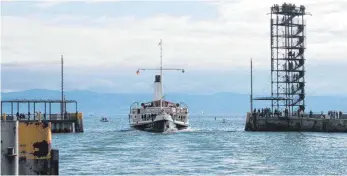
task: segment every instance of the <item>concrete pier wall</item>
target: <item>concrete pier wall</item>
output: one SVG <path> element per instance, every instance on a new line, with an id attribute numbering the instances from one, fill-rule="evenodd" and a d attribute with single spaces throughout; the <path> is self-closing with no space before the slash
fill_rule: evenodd
<path id="1" fill-rule="evenodd" d="M 52 122 L 52 128 L 51 126 L 52 133 L 66 133 L 77 132 L 74 129 L 75 123 L 73 122 L 64 122 L 66 123 L 60 122 Z"/>
<path id="2" fill-rule="evenodd" d="M 1 175 L 57 175 L 59 168 L 59 155 L 58 150 L 51 150 L 51 124 L 48 122 L 24 122 L 16 121 L 2 120 L 1 123 L 1 170 Z M 12 148 L 11 153 L 9 148 Z"/>
<path id="3" fill-rule="evenodd" d="M 26 175 L 49 175 L 50 173 L 51 146 L 51 124 L 43 122 L 21 122 L 19 125 L 19 141 L 20 145 L 19 149 L 20 153 L 19 158 L 19 173 Z"/>
<path id="4" fill-rule="evenodd" d="M 77 115 L 75 125 L 74 123 L 75 127 L 75 132 L 84 132 L 83 121 L 83 115 L 80 111 Z"/>
<path id="5" fill-rule="evenodd" d="M 297 117 L 289 116 L 291 117 L 262 117 L 249 113 L 248 113 L 246 118 L 245 131 L 300 131 L 323 132 L 347 132 L 347 119 L 325 119 L 321 118 Z"/>
<path id="6" fill-rule="evenodd" d="M 1 126 L 1 175 L 18 175 L 18 125 L 18 121 L 2 121 Z"/>

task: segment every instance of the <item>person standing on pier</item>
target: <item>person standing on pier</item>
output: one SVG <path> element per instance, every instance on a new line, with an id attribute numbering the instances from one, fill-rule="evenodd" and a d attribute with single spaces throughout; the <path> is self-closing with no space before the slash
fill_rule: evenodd
<path id="1" fill-rule="evenodd" d="M 286 107 L 284 112 L 286 117 L 288 117 L 288 109 Z"/>
<path id="2" fill-rule="evenodd" d="M 304 113 L 302 109 L 300 109 L 300 117 L 303 118 L 304 117 Z"/>

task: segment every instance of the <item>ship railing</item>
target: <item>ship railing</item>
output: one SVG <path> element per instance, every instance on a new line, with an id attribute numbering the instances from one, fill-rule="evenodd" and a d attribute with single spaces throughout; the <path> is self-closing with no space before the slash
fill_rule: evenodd
<path id="1" fill-rule="evenodd" d="M 177 113 L 188 113 L 188 109 L 186 108 L 182 108 L 184 109 L 179 109 L 178 108 Z"/>
<path id="2" fill-rule="evenodd" d="M 144 108 L 146 109 L 140 108 L 131 108 L 130 111 L 131 114 L 137 114 L 152 113 L 156 113 L 160 112 L 160 107 L 157 107 L 153 108 Z M 165 112 L 170 114 L 173 113 L 186 113 L 186 114 L 188 113 L 188 109 L 184 108 L 175 108 L 165 107 L 167 108 L 163 108 Z"/>
<path id="3" fill-rule="evenodd" d="M 137 109 L 139 106 L 139 102 L 135 102 L 131 104 L 130 107 L 130 111 L 131 113 L 132 109 Z M 135 107 L 133 106 L 136 105 Z"/>
<path id="4" fill-rule="evenodd" d="M 180 104 L 180 107 L 182 107 L 186 109 L 188 109 L 188 105 L 186 103 L 182 102 L 178 103 Z"/>

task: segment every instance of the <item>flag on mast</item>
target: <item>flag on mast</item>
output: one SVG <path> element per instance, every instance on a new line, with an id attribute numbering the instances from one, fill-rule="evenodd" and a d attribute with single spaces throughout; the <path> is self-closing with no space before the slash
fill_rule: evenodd
<path id="1" fill-rule="evenodd" d="M 159 41 L 158 46 L 161 45 L 162 45 L 162 39 L 160 39 L 160 43 Z"/>

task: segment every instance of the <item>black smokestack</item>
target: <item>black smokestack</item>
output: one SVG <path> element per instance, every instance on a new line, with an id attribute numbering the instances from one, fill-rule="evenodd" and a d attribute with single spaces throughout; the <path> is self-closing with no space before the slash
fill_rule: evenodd
<path id="1" fill-rule="evenodd" d="M 158 83 L 161 82 L 161 78 L 160 75 L 155 75 L 155 83 L 158 82 Z"/>

